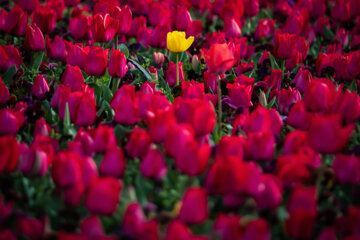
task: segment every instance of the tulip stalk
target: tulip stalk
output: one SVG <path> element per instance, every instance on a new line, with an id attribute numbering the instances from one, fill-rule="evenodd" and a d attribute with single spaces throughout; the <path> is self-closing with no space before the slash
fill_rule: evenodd
<path id="1" fill-rule="evenodd" d="M 179 59 L 178 55 L 180 54 L 176 53 L 176 74 L 177 82 L 176 83 L 178 87 L 179 85 Z"/>
<path id="2" fill-rule="evenodd" d="M 219 140 L 221 137 L 221 129 L 222 131 L 221 125 L 222 113 L 221 94 L 222 96 L 221 91 L 221 79 L 219 74 L 217 77 L 217 86 L 218 102 L 218 134 Z"/>

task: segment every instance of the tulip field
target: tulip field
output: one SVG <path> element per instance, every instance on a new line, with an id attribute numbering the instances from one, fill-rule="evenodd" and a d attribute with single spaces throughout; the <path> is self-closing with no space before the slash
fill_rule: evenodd
<path id="1" fill-rule="evenodd" d="M 0 240 L 116 240 L 309 240 L 360 240 L 360 0 L 12 0 L 0 2 Z"/>

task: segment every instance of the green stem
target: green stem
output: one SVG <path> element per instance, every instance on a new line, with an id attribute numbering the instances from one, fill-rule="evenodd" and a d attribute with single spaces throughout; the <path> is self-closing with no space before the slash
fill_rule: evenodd
<path id="1" fill-rule="evenodd" d="M 222 97 L 221 90 L 221 79 L 219 74 L 217 77 L 217 86 L 218 102 L 218 135 L 219 139 L 221 138 L 222 128 L 221 129 L 222 117 L 222 112 L 221 95 Z"/>
<path id="2" fill-rule="evenodd" d="M 120 80 L 120 78 L 113 78 L 112 92 L 113 94 L 117 91 Z"/>
<path id="3" fill-rule="evenodd" d="M 176 53 L 176 72 L 177 82 L 177 86 L 179 86 L 179 64 L 178 55 L 180 54 Z"/>
<path id="4" fill-rule="evenodd" d="M 118 48 L 118 34 L 116 34 L 115 37 L 115 50 L 119 49 Z"/>

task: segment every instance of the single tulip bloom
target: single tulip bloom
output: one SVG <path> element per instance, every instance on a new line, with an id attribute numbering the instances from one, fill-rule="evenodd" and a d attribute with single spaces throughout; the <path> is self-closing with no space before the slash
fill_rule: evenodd
<path id="1" fill-rule="evenodd" d="M 183 52 L 187 50 L 190 47 L 194 40 L 194 37 L 192 36 L 186 39 L 185 32 L 175 31 L 171 32 L 170 31 L 167 35 L 167 47 L 170 51 L 175 52 Z"/>
<path id="2" fill-rule="evenodd" d="M 110 76 L 115 77 L 120 77 L 118 78 L 124 77 L 124 76 L 128 70 L 128 68 L 126 58 L 124 53 L 122 53 L 120 49 L 117 50 L 113 49 L 112 52 L 109 62 L 108 71 Z"/>
<path id="3" fill-rule="evenodd" d="M 230 69 L 232 67 L 233 67 L 236 62 L 236 60 L 233 55 L 229 47 L 226 43 L 222 43 L 224 44 L 213 44 L 208 52 L 207 50 L 204 55 L 208 69 L 209 72 L 215 74 L 219 74 L 224 73 Z"/>
<path id="4" fill-rule="evenodd" d="M 41 51 L 45 49 L 45 42 L 43 34 L 39 28 L 38 28 L 35 23 L 33 26 L 28 25 L 26 28 L 25 35 L 25 43 L 24 41 L 25 48 L 34 51 Z"/>
<path id="5" fill-rule="evenodd" d="M 44 98 L 46 97 L 46 93 L 49 92 L 49 86 L 46 80 L 43 76 L 44 75 L 37 75 L 34 80 L 34 83 L 32 89 L 32 94 L 39 98 Z"/>

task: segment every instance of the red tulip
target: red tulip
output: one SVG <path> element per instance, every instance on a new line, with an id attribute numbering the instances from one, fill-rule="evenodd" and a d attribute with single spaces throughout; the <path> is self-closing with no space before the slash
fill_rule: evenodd
<path id="1" fill-rule="evenodd" d="M 60 108 L 61 110 L 61 106 L 64 105 L 71 93 L 71 87 L 68 85 L 60 84 L 56 89 L 53 96 L 52 97 L 50 105 L 54 108 Z M 64 108 L 63 110 L 65 110 L 65 105 Z"/>
<path id="2" fill-rule="evenodd" d="M 46 93 L 49 92 L 49 86 L 46 79 L 45 79 L 43 75 L 38 74 L 35 78 L 34 81 L 34 83 L 32 89 L 32 94 L 39 98 L 44 98 L 46 97 Z"/>
<path id="3" fill-rule="evenodd" d="M 190 124 L 193 128 L 196 136 L 202 136 L 208 134 L 212 132 L 215 126 L 216 121 L 216 117 L 215 112 L 212 105 L 208 101 L 204 100 L 194 99 L 193 100 L 189 99 L 182 99 L 178 98 L 176 102 L 174 102 L 175 109 L 175 113 L 178 121 L 178 123 L 186 123 Z"/>
<path id="4" fill-rule="evenodd" d="M 41 221 L 35 218 L 29 217 L 18 217 L 16 220 L 16 227 L 20 234 L 30 239 L 40 239 L 44 236 L 45 230 L 45 224 Z"/>
<path id="5" fill-rule="evenodd" d="M 336 93 L 334 101 L 332 108 L 332 112 L 336 112 L 340 114 L 342 118 L 346 123 L 350 123 L 354 121 L 359 118 L 360 114 L 360 99 L 357 93 L 355 92 L 350 92 L 347 88 L 344 92 L 340 86 Z"/>
<path id="6" fill-rule="evenodd" d="M 49 125 L 46 122 L 44 118 L 39 118 L 41 119 L 36 120 L 34 130 L 34 136 L 38 135 L 39 134 L 46 136 L 50 135 L 51 133 L 51 129 Z"/>
<path id="7" fill-rule="evenodd" d="M 258 22 L 258 24 L 254 35 L 255 39 L 259 40 L 263 38 L 267 38 L 273 34 L 275 30 L 275 20 L 267 19 L 260 19 Z"/>
<path id="8" fill-rule="evenodd" d="M 124 77 L 128 69 L 126 58 L 124 52 L 123 54 L 119 48 L 118 50 L 112 49 L 110 58 L 109 63 L 108 71 L 110 76 L 119 78 Z"/>
<path id="9" fill-rule="evenodd" d="M 31 15 L 31 19 L 33 24 L 35 24 L 40 28 L 42 32 L 47 34 L 51 33 L 54 29 L 56 24 L 56 15 L 54 11 L 46 6 L 41 6 L 37 8 L 36 8 L 34 12 Z"/>
<path id="10" fill-rule="evenodd" d="M 9 91 L 7 87 L 3 82 L 0 76 L 0 106 L 5 105 L 7 101 L 8 101 L 10 96 Z"/>
<path id="11" fill-rule="evenodd" d="M 87 208 L 91 213 L 95 214 L 108 215 L 112 215 L 116 211 L 117 205 L 120 199 L 119 195 L 120 195 L 122 188 L 122 183 L 115 178 L 111 177 L 104 177 L 93 181 L 90 185 L 87 195 L 86 194 L 85 204 Z"/>
<path id="12" fill-rule="evenodd" d="M 118 32 L 120 34 L 127 34 L 129 31 L 131 27 L 132 23 L 132 12 L 128 5 L 126 5 L 121 8 L 117 6 L 110 11 L 110 15 L 115 19 L 119 21 L 119 25 Z"/>
<path id="13" fill-rule="evenodd" d="M 187 99 L 204 99 L 205 96 L 204 85 L 203 83 L 199 83 L 193 80 L 191 81 L 183 81 L 181 85 L 181 96 Z"/>
<path id="14" fill-rule="evenodd" d="M 250 159 L 261 160 L 266 160 L 271 161 L 274 157 L 275 145 L 275 141 L 274 137 L 272 133 L 267 131 L 268 132 L 265 132 L 249 133 L 248 136 L 246 144 L 246 154 Z"/>
<path id="15" fill-rule="evenodd" d="M 211 50 L 205 51 L 204 55 L 208 69 L 209 72 L 215 74 L 219 74 L 224 73 L 234 66 L 236 62 L 235 58 L 234 57 L 227 44 L 213 44 L 210 49 Z"/>
<path id="16" fill-rule="evenodd" d="M 146 153 L 147 153 L 151 143 L 151 139 L 146 130 L 136 127 L 132 132 L 129 140 L 126 146 L 126 151 L 129 156 L 133 158 L 137 158 L 144 157 Z"/>
<path id="17" fill-rule="evenodd" d="M 60 152 L 54 159 L 52 170 L 52 178 L 56 185 L 63 188 L 75 186 L 77 183 L 82 181 L 82 165 L 81 167 L 82 158 L 77 154 L 73 152 L 67 151 Z"/>
<path id="18" fill-rule="evenodd" d="M 188 239 L 192 239 L 192 233 L 181 221 L 175 220 L 168 224 L 165 237 L 165 240 L 177 240 Z"/>
<path id="19" fill-rule="evenodd" d="M 93 136 L 94 144 L 94 148 L 95 152 L 100 153 L 105 152 L 106 149 L 116 145 L 117 144 L 113 128 L 111 128 L 106 125 L 97 125 L 99 126 L 95 129 L 94 130 L 92 136 Z"/>
<path id="20" fill-rule="evenodd" d="M 89 216 L 82 220 L 82 221 L 80 224 L 80 231 L 81 233 L 86 235 L 89 238 L 97 238 L 101 239 L 102 237 L 106 236 L 103 229 L 102 225 L 100 221 L 97 217 L 93 215 L 94 216 Z"/>
<path id="21" fill-rule="evenodd" d="M 241 29 L 239 25 L 235 19 L 233 18 L 231 19 L 227 18 L 224 23 L 223 30 L 227 39 L 234 38 L 240 38 L 241 36 Z"/>
<path id="22" fill-rule="evenodd" d="M 97 42 L 107 42 L 111 41 L 114 37 L 118 30 L 119 25 L 119 21 L 114 19 L 108 14 L 103 15 L 99 13 L 93 16 L 92 24 L 92 28 L 94 35 L 94 40 Z"/>
<path id="23" fill-rule="evenodd" d="M 111 107 L 114 109 L 115 113 L 114 120 L 119 123 L 124 124 L 129 124 L 133 125 L 139 121 L 139 107 L 137 99 L 135 95 L 135 86 L 123 85 L 122 87 L 118 89 L 116 93 L 114 95 L 110 103 Z"/>
<path id="24" fill-rule="evenodd" d="M 74 17 L 70 19 L 69 27 L 69 31 L 74 38 L 78 40 L 84 39 L 88 39 L 90 38 L 90 34 L 89 32 L 91 24 L 91 20 L 89 16 L 85 15 L 79 15 L 81 16 Z"/>
<path id="25" fill-rule="evenodd" d="M 190 14 L 187 8 L 183 6 L 179 6 L 176 10 L 176 15 L 175 21 L 176 29 L 180 31 L 184 31 L 186 32 L 190 27 L 192 23 L 192 19 Z"/>
<path id="26" fill-rule="evenodd" d="M 48 58 L 51 58 L 65 62 L 68 54 L 68 49 L 69 51 L 72 47 L 72 42 L 66 42 L 68 41 L 62 39 L 61 37 L 57 36 L 56 35 L 54 39 L 50 39 L 47 34 L 45 38 L 46 40 L 46 53 Z"/>
<path id="27" fill-rule="evenodd" d="M 45 42 L 44 37 L 40 29 L 34 24 L 33 26 L 28 25 L 26 28 L 25 35 L 25 40 L 24 44 L 26 49 L 34 51 L 43 51 L 45 48 Z"/>
<path id="28" fill-rule="evenodd" d="M 287 120 L 286 120 L 289 125 L 297 129 L 303 130 L 307 130 L 310 126 L 311 118 L 311 113 L 307 112 L 303 101 L 298 101 L 290 110 L 288 116 Z"/>
<path id="29" fill-rule="evenodd" d="M 315 197 L 315 187 L 311 186 L 307 188 L 302 188 L 304 187 L 300 186 L 293 190 L 288 203 L 288 211 L 290 215 L 290 218 L 286 220 L 286 230 L 290 237 L 297 239 L 307 239 L 311 238 L 313 231 L 317 213 L 317 205 Z"/>
<path id="30" fill-rule="evenodd" d="M 88 131 L 86 131 L 81 128 L 77 133 L 74 140 L 74 143 L 78 145 L 77 152 L 81 155 L 88 156 L 92 156 L 94 153 L 94 142 L 91 136 Z"/>
<path id="31" fill-rule="evenodd" d="M 87 65 L 88 58 L 87 56 L 89 52 L 90 48 L 88 47 L 82 48 L 82 44 L 75 44 L 69 49 L 66 61 L 67 63 L 68 64 L 74 66 L 78 66 L 82 69 L 85 69 L 85 65 Z M 101 64 L 104 64 L 101 57 L 100 59 L 99 57 L 99 62 L 101 62 Z M 106 63 L 105 65 L 105 71 L 106 69 Z"/>
<path id="32" fill-rule="evenodd" d="M 169 66 L 166 75 L 166 82 L 170 85 L 168 86 L 172 87 L 176 85 L 177 78 L 176 80 L 176 64 L 172 62 L 169 62 Z M 183 69 L 183 63 L 181 62 L 179 62 L 179 82 L 185 81 L 185 77 Z"/>
<path id="33" fill-rule="evenodd" d="M 293 10 L 287 18 L 282 28 L 282 32 L 285 33 L 300 35 L 303 32 L 308 20 L 308 16 L 306 11 L 299 11 L 295 10 L 294 12 Z"/>
<path id="34" fill-rule="evenodd" d="M 327 153 L 332 154 L 341 151 L 348 141 L 351 135 L 355 125 L 350 125 L 343 127 L 341 123 L 341 117 L 336 114 L 327 116 L 319 115 L 314 115 L 311 121 L 310 128 L 308 132 L 308 137 L 310 146 L 320 153 Z"/>
<path id="35" fill-rule="evenodd" d="M 198 188 L 192 187 L 193 188 L 188 188 L 184 194 L 182 201 L 182 203 L 179 214 L 179 219 L 184 222 L 190 224 L 198 224 L 203 222 L 207 219 L 208 215 L 208 203 L 206 190 L 202 188 Z"/>
<path id="36" fill-rule="evenodd" d="M 128 205 L 124 214 L 121 227 L 125 235 L 135 239 L 136 238 L 141 234 L 143 222 L 145 222 L 146 219 L 144 214 L 139 203 L 135 202 L 133 202 Z"/>
<path id="37" fill-rule="evenodd" d="M 164 141 L 165 140 L 165 136 L 167 132 L 167 128 L 170 127 L 176 123 L 176 119 L 172 108 L 169 108 L 165 110 L 160 110 L 156 111 L 153 118 L 150 118 L 149 123 L 149 134 L 154 142 L 156 143 L 160 143 Z"/>
<path id="38" fill-rule="evenodd" d="M 291 106 L 301 100 L 301 96 L 299 91 L 290 87 L 287 89 L 281 89 L 278 96 L 278 109 L 280 113 L 288 114 L 286 113 L 288 113 Z"/>
<path id="39" fill-rule="evenodd" d="M 64 0 L 67 7 L 68 6 L 69 7 L 77 5 L 79 2 L 80 4 L 80 0 Z"/>
<path id="40" fill-rule="evenodd" d="M 104 75 L 106 72 L 108 58 L 108 54 L 109 50 L 107 49 L 105 50 L 101 47 L 91 47 L 89 52 L 86 57 L 86 62 L 84 67 L 84 71 L 89 75 L 100 76 Z"/>
<path id="41" fill-rule="evenodd" d="M 306 90 L 308 85 L 311 81 L 313 77 L 309 71 L 310 70 L 304 70 L 301 68 L 300 68 L 297 73 L 292 83 L 295 84 L 297 89 L 302 93 L 304 93 Z"/>
<path id="42" fill-rule="evenodd" d="M 77 125 L 81 126 L 84 125 L 90 125 L 94 123 L 96 116 L 96 104 L 95 99 L 93 93 L 81 92 L 73 92 L 69 97 L 67 101 L 69 106 L 69 110 L 70 116 L 71 121 Z M 61 107 L 61 108 L 65 109 L 65 101 Z M 64 115 L 60 113 L 60 117 L 63 119 Z M 62 110 L 61 113 L 63 112 Z"/>
<path id="43" fill-rule="evenodd" d="M 58 20 L 61 20 L 63 16 L 63 12 L 65 8 L 65 5 L 64 0 L 49 0 L 46 2 L 46 6 L 55 12 L 57 21 Z"/>
<path id="44" fill-rule="evenodd" d="M 116 177 L 118 178 L 123 176 L 124 172 L 125 172 L 126 162 L 122 149 L 114 146 L 107 149 L 103 159 L 100 165 L 99 170 L 102 175 Z"/>
<path id="45" fill-rule="evenodd" d="M 48 154 L 35 144 L 33 144 L 29 147 L 22 143 L 18 146 L 20 146 L 20 155 L 19 162 L 17 168 L 20 171 L 24 174 L 27 175 L 34 173 L 38 176 L 44 176 L 46 173 L 50 164 L 51 158 L 51 154 Z"/>
<path id="46" fill-rule="evenodd" d="M 338 155 L 337 155 L 332 165 L 335 175 L 338 181 L 342 184 L 348 184 L 355 185 L 359 183 L 360 181 L 360 160 L 358 157 L 354 156 L 350 156 L 340 154 Z"/>
<path id="47" fill-rule="evenodd" d="M 157 149 L 149 149 L 147 153 L 142 160 L 140 166 L 140 171 L 142 175 L 148 178 L 160 179 L 164 177 L 166 175 L 167 171 L 166 164 L 163 156 L 161 152 Z"/>
<path id="48" fill-rule="evenodd" d="M 309 46 L 309 42 L 306 45 L 305 38 L 297 36 L 297 35 L 285 33 L 284 34 L 278 33 L 277 32 L 275 39 L 274 53 L 275 57 L 282 59 L 288 59 L 296 55 L 297 51 L 301 56 L 303 60 L 304 59 L 306 58 Z"/>
<path id="49" fill-rule="evenodd" d="M 16 169 L 19 157 L 19 146 L 17 141 L 15 137 L 10 135 L 6 135 L 8 136 L 1 136 L 0 139 L 0 171 L 1 173 L 6 172 L 11 172 L 15 170 Z"/>
<path id="50" fill-rule="evenodd" d="M 178 151 L 175 156 L 175 165 L 181 172 L 190 176 L 196 176 L 202 174 L 205 170 L 211 156 L 211 149 L 209 144 L 204 144 L 200 146 L 195 140 L 191 140 L 186 142 L 184 148 L 178 147 Z"/>
<path id="51" fill-rule="evenodd" d="M 282 185 L 279 179 L 275 176 L 271 174 L 263 174 L 261 177 L 261 181 L 264 187 L 261 190 L 259 194 L 255 196 L 255 200 L 258 208 L 261 209 L 275 209 L 281 204 L 282 198 Z"/>
<path id="52" fill-rule="evenodd" d="M 14 135 L 17 133 L 23 122 L 23 116 L 22 114 L 17 112 L 12 109 L 8 108 L 6 108 L 0 110 L 0 135 L 2 135 L 9 134 Z"/>
<path id="53" fill-rule="evenodd" d="M 308 86 L 304 94 L 304 102 L 306 107 L 310 110 L 316 112 L 325 112 L 329 111 L 335 94 L 334 87 L 332 82 L 329 82 L 332 84 L 327 84 L 328 81 L 325 78 L 326 81 L 316 80 L 318 81 L 312 81 Z"/>
<path id="54" fill-rule="evenodd" d="M 226 215 L 222 213 L 219 213 L 214 223 L 213 228 L 213 229 L 216 234 L 216 236 L 218 236 L 223 240 L 227 240 L 242 239 L 242 233 L 243 235 L 242 229 L 239 223 L 241 219 L 240 216 L 236 215 Z"/>
<path id="55" fill-rule="evenodd" d="M 230 101 L 229 104 L 232 107 L 236 109 L 240 107 L 248 107 L 253 105 L 251 101 L 251 97 L 253 89 L 254 88 L 250 85 L 241 84 L 237 83 L 233 83 L 235 84 L 227 84 L 227 89 L 228 87 Z"/>
<path id="56" fill-rule="evenodd" d="M 164 54 L 160 52 L 154 52 L 153 55 L 153 59 L 155 63 L 155 64 L 159 65 L 163 63 L 165 59 Z"/>
<path id="57" fill-rule="evenodd" d="M 30 12 L 34 11 L 39 5 L 40 5 L 39 0 L 15 0 L 15 3 L 19 4 L 21 8 L 22 8 Z"/>
<path id="58" fill-rule="evenodd" d="M 210 193 L 219 194 L 246 194 L 255 195 L 259 193 L 259 188 L 261 173 L 261 169 L 257 165 L 252 162 L 244 162 L 237 157 L 231 156 L 219 156 L 213 163 L 210 168 L 207 174 L 205 184 L 207 189 Z"/>
<path id="59" fill-rule="evenodd" d="M 28 14 L 24 11 L 22 7 L 17 6 L 16 4 L 7 14 L 5 17 L 4 21 L 4 25 L 3 29 L 6 33 L 15 35 L 16 36 L 22 36 L 25 34 L 25 30 L 28 23 Z"/>
<path id="60" fill-rule="evenodd" d="M 63 74 L 62 73 L 61 82 L 62 84 L 66 84 L 70 86 L 72 90 L 73 91 L 80 90 L 82 86 L 84 83 L 84 78 L 80 69 L 78 66 L 75 66 L 67 65 L 65 70 Z"/>

